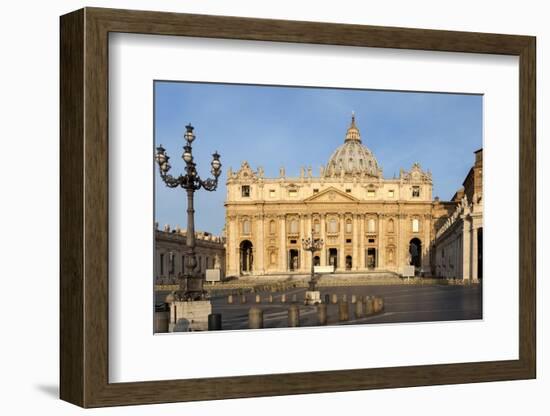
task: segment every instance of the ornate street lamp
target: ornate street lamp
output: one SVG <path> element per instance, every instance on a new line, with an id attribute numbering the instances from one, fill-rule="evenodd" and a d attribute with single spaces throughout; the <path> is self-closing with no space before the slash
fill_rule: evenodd
<path id="1" fill-rule="evenodd" d="M 311 234 L 312 233 L 311 237 L 305 238 L 307 239 L 302 239 L 302 244 L 304 251 L 311 251 L 311 264 L 310 279 L 308 283 L 309 285 L 309 291 L 316 291 L 316 285 L 317 281 L 315 277 L 314 268 L 314 252 L 318 251 L 322 248 L 324 243 L 322 239 L 313 237 L 314 231 L 312 228 Z"/>
<path id="2" fill-rule="evenodd" d="M 168 174 L 171 167 L 169 163 L 169 157 L 162 145 L 157 146 L 156 161 L 160 170 L 160 176 L 167 187 L 172 188 L 181 187 L 187 191 L 187 223 L 186 242 L 189 252 L 186 257 L 186 263 L 183 276 L 180 281 L 180 290 L 176 294 L 177 300 L 200 300 L 206 298 L 206 293 L 203 288 L 203 279 L 196 274 L 197 262 L 195 251 L 196 244 L 195 240 L 194 219 L 194 192 L 202 188 L 208 191 L 215 191 L 218 184 L 218 178 L 221 173 L 221 168 L 220 155 L 216 152 L 212 155 L 211 170 L 213 177 L 203 180 L 198 176 L 197 171 L 192 152 L 192 144 L 196 137 L 193 132 L 194 128 L 191 124 L 187 124 L 184 136 L 186 143 L 183 147 L 184 151 L 182 157 L 185 163 L 185 174 L 177 177 Z"/>

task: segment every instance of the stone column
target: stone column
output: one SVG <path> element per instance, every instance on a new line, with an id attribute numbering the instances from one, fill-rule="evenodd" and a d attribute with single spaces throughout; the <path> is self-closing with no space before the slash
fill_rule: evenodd
<path id="1" fill-rule="evenodd" d="M 326 231 L 326 218 L 325 214 L 320 214 L 320 238 L 322 238 L 324 242 L 324 244 L 321 250 L 320 259 L 320 265 L 322 266 L 326 266 L 327 264 L 327 250 L 326 246 L 327 242 Z"/>
<path id="2" fill-rule="evenodd" d="M 280 269 L 283 273 L 288 271 L 287 262 L 286 236 L 286 226 L 285 215 L 279 216 L 280 228 L 280 241 L 279 245 L 280 253 L 279 252 L 280 258 Z"/>
<path id="3" fill-rule="evenodd" d="M 257 234 L 255 252 L 256 255 L 254 261 L 254 270 L 256 274 L 261 275 L 265 274 L 264 257 L 265 250 L 264 233 L 264 218 L 265 218 L 263 214 L 260 214 L 255 217 L 257 229 Z"/>
<path id="4" fill-rule="evenodd" d="M 455 278 L 459 279 L 463 277 L 463 242 L 464 236 L 462 231 L 461 229 L 456 231 L 458 235 L 457 242 L 457 248 L 456 263 L 456 267 Z"/>
<path id="5" fill-rule="evenodd" d="M 340 214 L 339 217 L 340 221 L 339 228 L 339 240 L 338 261 L 338 268 L 341 270 L 345 270 L 345 214 Z"/>
<path id="6" fill-rule="evenodd" d="M 431 274 L 431 252 L 430 248 L 431 237 L 431 217 L 429 214 L 425 214 L 422 218 L 421 229 L 423 235 L 422 248 L 422 267 L 424 272 Z"/>
<path id="7" fill-rule="evenodd" d="M 471 276 L 473 280 L 477 280 L 478 278 L 478 228 L 475 227 L 472 220 L 472 231 L 471 235 L 472 239 L 471 250 Z"/>
<path id="8" fill-rule="evenodd" d="M 397 272 L 402 274 L 404 265 L 408 265 L 407 260 L 407 253 L 403 249 L 404 247 L 408 247 L 408 242 L 404 240 L 406 234 L 403 229 L 406 216 L 405 214 L 399 214 L 397 217 L 396 233 L 397 235 L 397 254 L 396 258 Z"/>
<path id="9" fill-rule="evenodd" d="M 358 214 L 354 213 L 353 215 L 352 230 L 352 270 L 359 270 L 359 237 L 358 239 L 359 231 Z"/>
<path id="10" fill-rule="evenodd" d="M 160 267 L 159 262 L 160 264 L 160 253 L 158 249 L 159 248 L 155 248 L 154 263 L 154 272 L 155 282 L 157 278 L 160 277 Z"/>
<path id="11" fill-rule="evenodd" d="M 376 269 L 386 268 L 385 249 L 386 251 L 385 240 L 385 214 L 382 213 L 378 215 L 378 222 L 377 237 L 378 241 L 377 258 L 375 270 Z"/>
<path id="12" fill-rule="evenodd" d="M 359 254 L 358 263 L 359 269 L 363 270 L 366 268 L 365 263 L 365 218 L 363 214 L 360 214 L 359 217 Z"/>
<path id="13" fill-rule="evenodd" d="M 463 266 L 462 271 L 462 276 L 464 280 L 469 280 L 471 277 L 471 230 L 471 219 L 465 216 L 463 218 L 463 239 L 462 262 Z"/>
<path id="14" fill-rule="evenodd" d="M 236 220 L 236 216 L 227 217 L 229 223 L 227 239 L 227 268 L 226 273 L 230 276 L 239 274 L 238 263 L 239 265 L 239 253 L 237 241 Z"/>

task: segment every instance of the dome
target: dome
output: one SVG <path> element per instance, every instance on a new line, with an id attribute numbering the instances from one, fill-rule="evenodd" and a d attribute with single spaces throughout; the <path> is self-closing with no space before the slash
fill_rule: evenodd
<path id="1" fill-rule="evenodd" d="M 355 122 L 355 115 L 352 114 L 351 124 L 347 131 L 344 143 L 336 149 L 330 158 L 325 170 L 325 177 L 353 175 L 366 175 L 376 177 L 380 177 L 382 173 L 374 156 L 370 150 L 362 144 L 359 130 Z"/>

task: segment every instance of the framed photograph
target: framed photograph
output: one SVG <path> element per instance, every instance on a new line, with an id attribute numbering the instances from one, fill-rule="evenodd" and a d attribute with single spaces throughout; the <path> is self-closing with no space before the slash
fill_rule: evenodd
<path id="1" fill-rule="evenodd" d="M 94 407 L 536 378 L 535 287 L 536 203 L 535 170 L 535 37 L 107 9 L 85 8 L 61 17 L 61 352 L 61 399 L 85 407 Z"/>

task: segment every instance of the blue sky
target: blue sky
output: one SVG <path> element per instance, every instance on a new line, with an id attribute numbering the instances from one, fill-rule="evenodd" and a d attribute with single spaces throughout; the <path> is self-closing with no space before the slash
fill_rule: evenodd
<path id="1" fill-rule="evenodd" d="M 200 191 L 195 194 L 196 229 L 220 234 L 224 224 L 224 208 L 226 172 L 229 167 L 237 171 L 242 161 L 248 160 L 253 169 L 263 165 L 266 177 L 277 177 L 281 166 L 285 166 L 287 176 L 299 176 L 300 166 L 312 166 L 315 177 L 319 175 L 319 166 L 326 164 L 333 151 L 342 143 L 349 124 L 352 110 L 356 112 L 356 121 L 361 133 L 362 142 L 373 152 L 387 179 L 399 174 L 400 168 L 409 169 L 415 161 L 433 173 L 433 195 L 447 201 L 461 185 L 474 160 L 473 152 L 482 147 L 482 95 L 472 95 L 290 87 L 172 82 L 156 81 L 154 85 L 155 101 L 155 146 L 162 144 L 167 150 L 172 167 L 171 173 L 176 176 L 183 172 L 182 152 L 184 127 L 189 121 L 194 125 L 197 138 L 192 146 L 200 177 L 209 177 L 211 155 L 215 149 L 220 153 L 223 167 L 218 190 L 214 192 Z M 156 167 L 155 172 L 155 216 L 161 227 L 165 224 L 186 228 L 186 202 L 183 188 L 169 189 L 162 183 Z"/>

